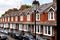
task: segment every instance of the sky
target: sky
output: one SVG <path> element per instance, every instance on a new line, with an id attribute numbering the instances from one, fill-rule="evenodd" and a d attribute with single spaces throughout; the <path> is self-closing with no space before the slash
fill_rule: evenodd
<path id="1" fill-rule="evenodd" d="M 33 0 L 0 0 L 0 18 L 3 13 L 4 15 L 4 12 L 10 9 L 16 8 L 19 9 L 21 5 L 25 4 L 30 5 L 32 5 Z M 53 2 L 53 0 L 38 0 L 40 4 L 41 5 L 47 3 Z"/>

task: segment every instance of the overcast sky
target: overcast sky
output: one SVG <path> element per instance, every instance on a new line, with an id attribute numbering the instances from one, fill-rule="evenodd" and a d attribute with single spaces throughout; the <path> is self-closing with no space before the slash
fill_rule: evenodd
<path id="1" fill-rule="evenodd" d="M 32 5 L 33 0 L 0 0 L 0 18 L 2 14 L 5 14 L 3 13 L 9 9 L 15 8 L 19 9 L 22 4 Z M 53 1 L 54 0 L 37 0 L 39 1 L 41 5 L 45 3 L 49 3 Z"/>

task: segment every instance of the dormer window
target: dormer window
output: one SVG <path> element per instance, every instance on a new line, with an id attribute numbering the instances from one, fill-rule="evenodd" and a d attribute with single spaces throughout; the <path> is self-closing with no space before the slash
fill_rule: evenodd
<path id="1" fill-rule="evenodd" d="M 29 12 L 27 16 L 27 21 L 30 21 L 30 17 Z"/>
<path id="2" fill-rule="evenodd" d="M 48 20 L 54 20 L 54 12 L 53 8 L 50 8 L 48 14 Z"/>
<path id="3" fill-rule="evenodd" d="M 40 15 L 38 11 L 37 12 L 36 17 L 36 21 L 39 21 L 40 19 Z"/>
<path id="4" fill-rule="evenodd" d="M 23 16 L 20 16 L 20 21 L 23 21 Z"/>

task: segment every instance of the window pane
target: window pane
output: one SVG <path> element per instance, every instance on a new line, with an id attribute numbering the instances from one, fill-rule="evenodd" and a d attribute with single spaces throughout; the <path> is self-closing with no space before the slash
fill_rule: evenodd
<path id="1" fill-rule="evenodd" d="M 36 14 L 36 20 L 39 20 L 40 18 L 40 14 Z"/>
<path id="2" fill-rule="evenodd" d="M 39 24 L 38 26 L 38 29 L 37 29 L 39 33 Z"/>
<path id="3" fill-rule="evenodd" d="M 48 34 L 50 34 L 50 26 L 48 26 Z"/>
<path id="4" fill-rule="evenodd" d="M 53 12 L 51 12 L 51 19 L 53 19 Z"/>
<path id="5" fill-rule="evenodd" d="M 41 32 L 42 32 L 43 26 L 41 24 L 40 31 Z"/>
<path id="6" fill-rule="evenodd" d="M 47 27 L 45 25 L 45 34 L 47 34 Z"/>

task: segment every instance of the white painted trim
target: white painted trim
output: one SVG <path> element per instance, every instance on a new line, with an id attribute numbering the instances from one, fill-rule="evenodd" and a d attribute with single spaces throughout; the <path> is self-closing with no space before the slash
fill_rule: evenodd
<path id="1" fill-rule="evenodd" d="M 47 10 L 49 11 L 51 8 L 55 11 L 53 7 L 51 7 Z"/>
<path id="2" fill-rule="evenodd" d="M 20 25 L 19 23 L 19 30 L 23 30 L 22 27 L 21 23 Z"/>
<path id="3" fill-rule="evenodd" d="M 36 25 L 36 33 L 38 34 L 42 34 L 41 29 L 41 25 L 40 25 Z M 35 25 L 34 27 L 34 34 L 35 32 Z M 39 26 L 39 33 L 38 30 L 38 26 Z"/>

